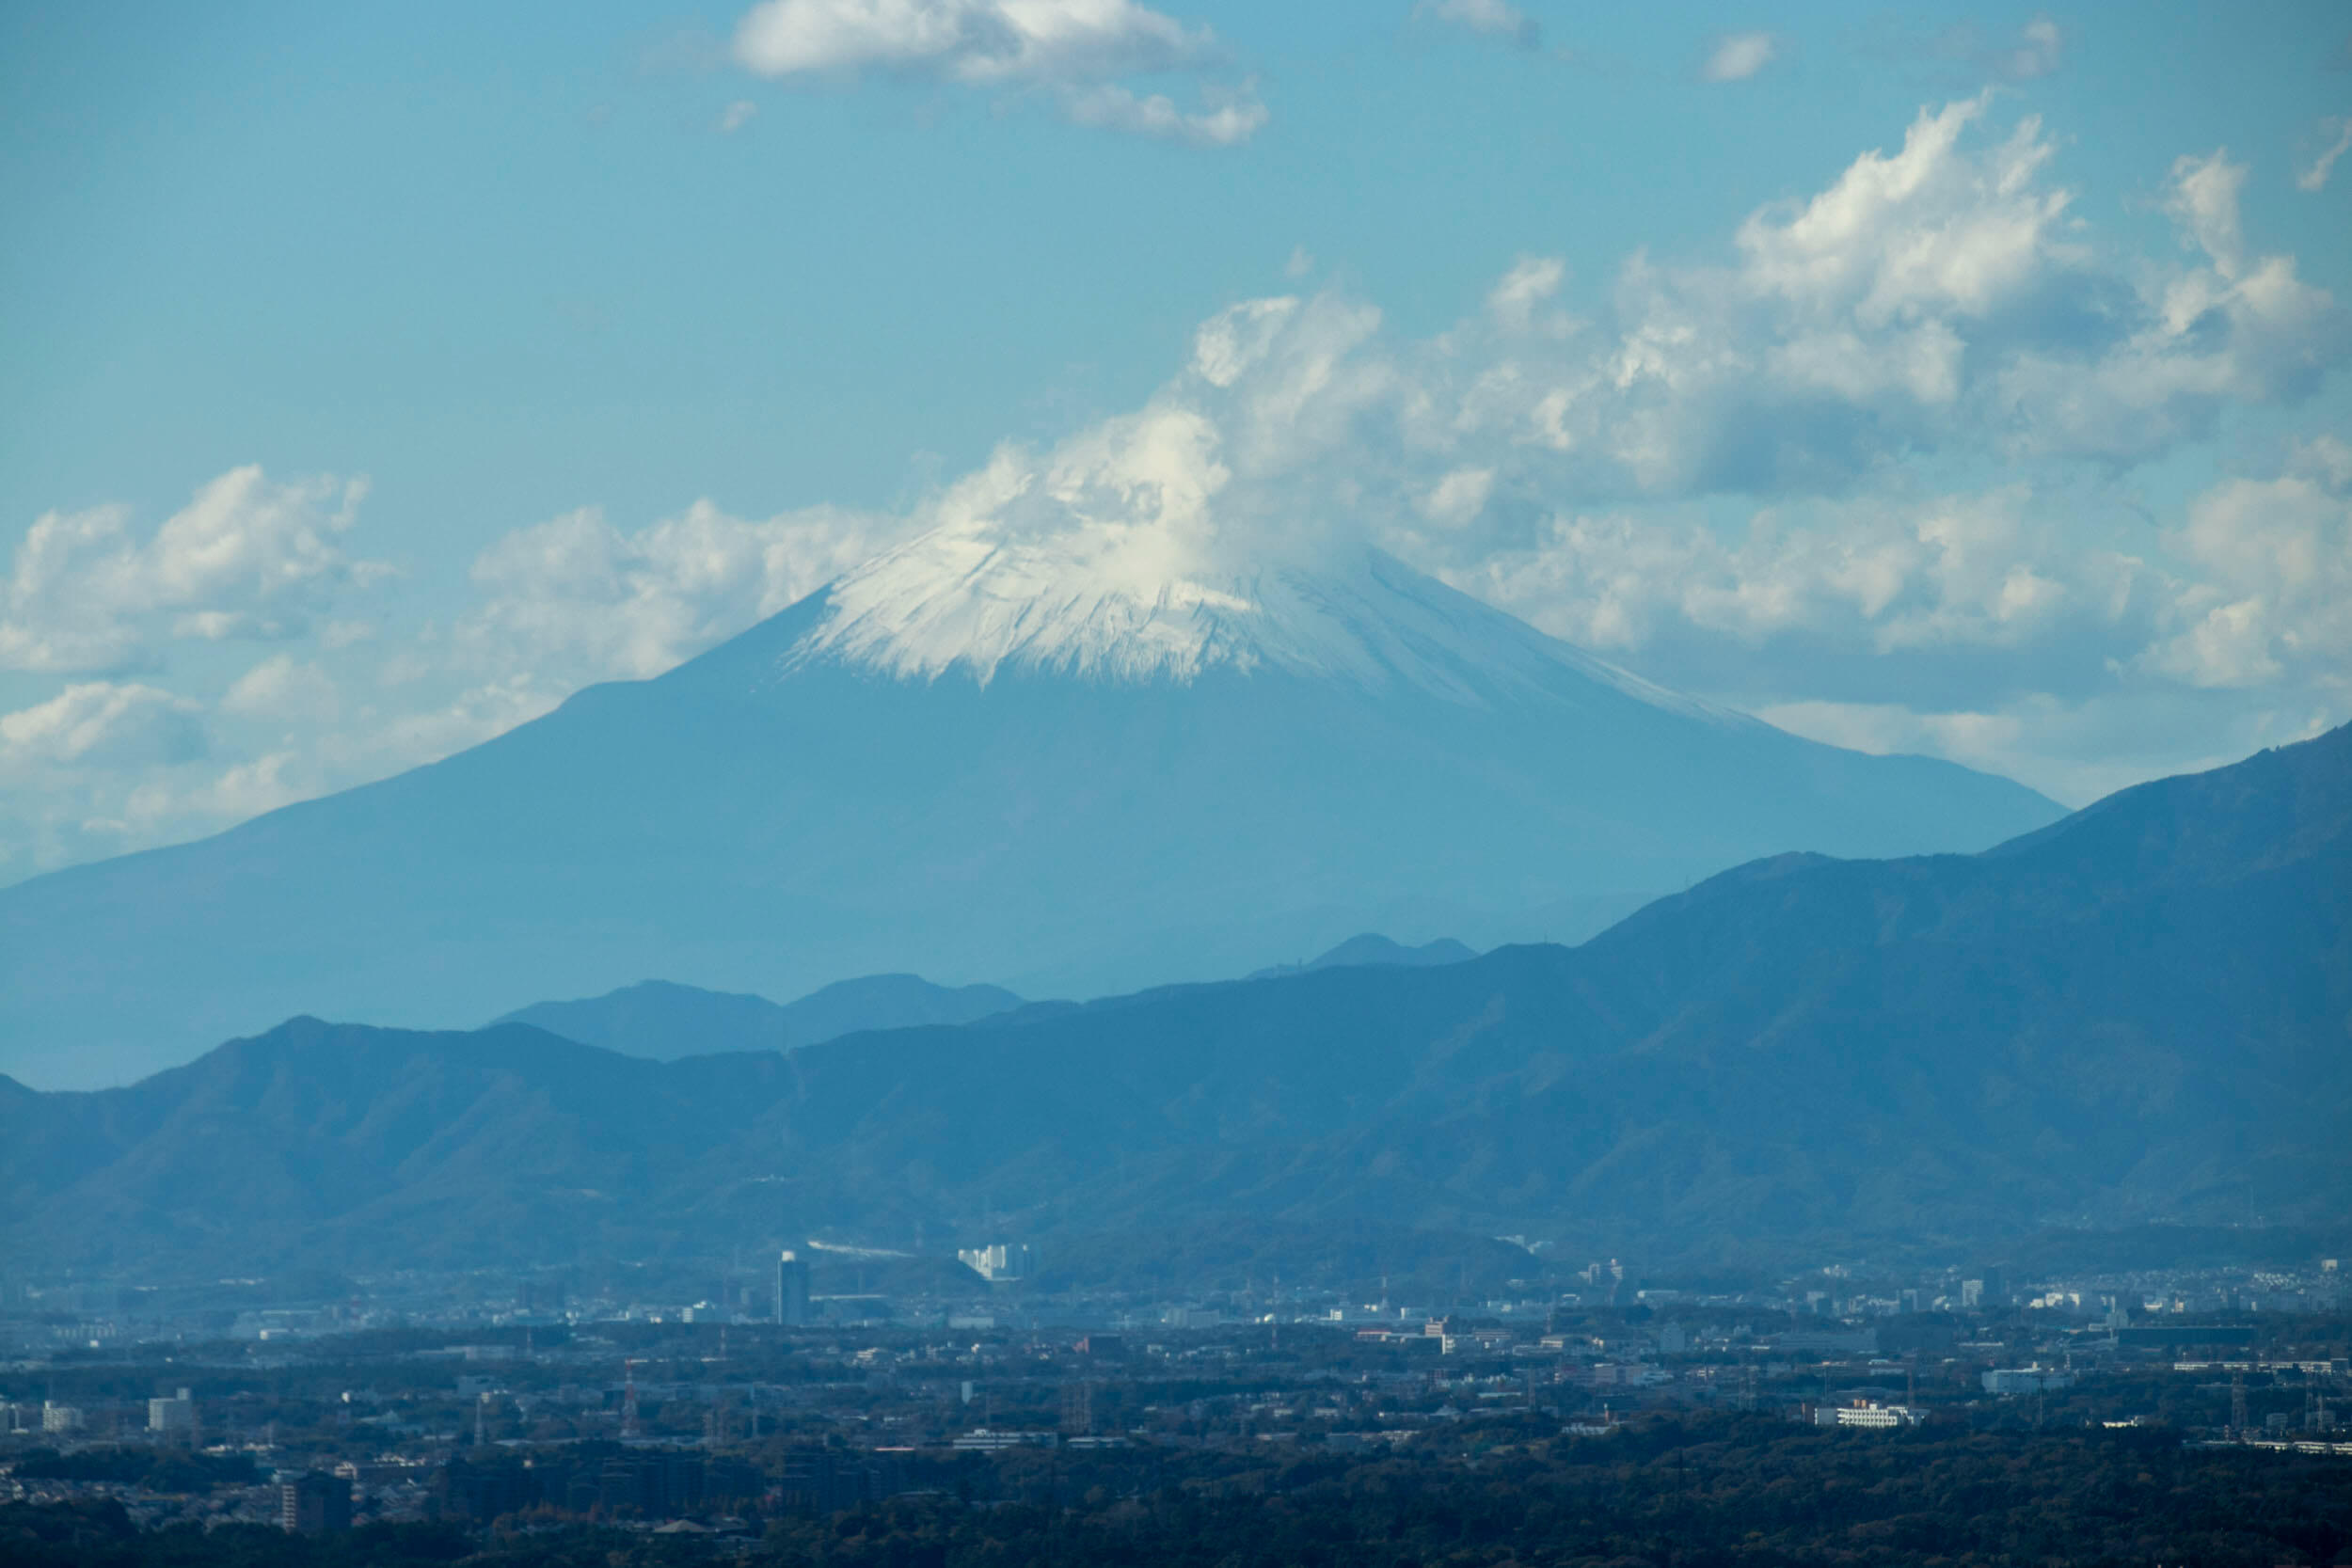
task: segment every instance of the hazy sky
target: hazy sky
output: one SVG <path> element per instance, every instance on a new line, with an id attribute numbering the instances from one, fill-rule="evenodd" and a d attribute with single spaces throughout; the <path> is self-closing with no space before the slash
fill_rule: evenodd
<path id="1" fill-rule="evenodd" d="M 2068 801 L 2352 719 L 2352 7 L 1757 8 L 1723 32 L 1725 9 L 1410 0 L 1384 7 L 1079 0 L 770 0 L 754 8 L 445 7 L 63 6 L 0 10 L 0 879 L 214 830 L 260 810 L 439 756 L 542 711 L 587 681 L 657 673 L 918 527 L 961 475 L 1185 421 L 1207 510 L 1235 550 L 1286 532 L 1363 538 L 1642 673 L 1847 745 L 1931 752 L 2013 774 Z"/>

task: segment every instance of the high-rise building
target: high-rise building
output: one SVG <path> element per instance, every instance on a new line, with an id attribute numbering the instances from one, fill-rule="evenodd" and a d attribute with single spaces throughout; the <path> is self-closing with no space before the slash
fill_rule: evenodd
<path id="1" fill-rule="evenodd" d="M 314 1534 L 348 1530 L 352 1522 L 352 1488 L 349 1480 L 324 1472 L 308 1472 L 280 1484 L 280 1523 L 285 1531 Z"/>
<path id="2" fill-rule="evenodd" d="M 809 1321 L 810 1289 L 810 1272 L 808 1260 L 790 1248 L 780 1252 L 775 1296 L 775 1322 L 781 1326 L 805 1326 Z"/>

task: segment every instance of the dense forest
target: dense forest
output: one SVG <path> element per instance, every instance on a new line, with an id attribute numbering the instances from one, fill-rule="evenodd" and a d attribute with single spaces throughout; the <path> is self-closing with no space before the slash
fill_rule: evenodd
<path id="1" fill-rule="evenodd" d="M 401 1565 L 465 1561 L 491 1568 L 612 1568 L 724 1559 L 867 1568 L 1046 1568 L 1148 1564 L 1205 1568 L 1486 1568 L 1501 1564 L 2352 1564 L 2352 1459 L 2271 1450 L 2192 1447 L 2161 1429 L 1974 1432 L 1956 1426 L 1892 1433 L 1832 1432 L 1757 1415 L 1643 1420 L 1607 1435 L 1556 1437 L 1529 1426 L 1482 1426 L 1476 1440 L 1348 1457 L 1276 1445 L 1258 1455 L 1144 1449 L 961 1457 L 907 1476 L 913 1494 L 839 1513 L 779 1511 L 736 1536 L 691 1536 L 516 1515 L 478 1530 L 451 1523 L 366 1527 L 339 1537 L 296 1537 L 252 1526 L 137 1531 L 114 1503 L 0 1507 L 0 1560 L 26 1568 Z"/>

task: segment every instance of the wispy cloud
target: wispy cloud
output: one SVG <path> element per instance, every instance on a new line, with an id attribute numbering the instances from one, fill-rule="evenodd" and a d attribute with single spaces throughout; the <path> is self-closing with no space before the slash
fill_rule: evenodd
<path id="1" fill-rule="evenodd" d="M 2334 166 L 2352 146 L 2352 118 L 2337 119 L 2323 119 L 2318 126 L 2323 136 L 2332 134 L 2334 138 L 2311 165 L 2296 176 L 2297 188 L 2308 193 L 2317 193 L 2328 185 Z"/>
<path id="2" fill-rule="evenodd" d="M 1412 12 L 1415 18 L 1459 28 L 1480 36 L 1530 50 L 1542 46 L 1541 24 L 1506 0 L 1419 0 Z"/>
<path id="3" fill-rule="evenodd" d="M 739 100 L 732 103 L 723 110 L 718 122 L 718 129 L 723 135 L 733 135 L 748 125 L 758 113 L 757 105 L 750 100 Z"/>
<path id="4" fill-rule="evenodd" d="M 1067 93 L 1063 99 L 1064 113 L 1074 123 L 1203 147 L 1233 147 L 1248 140 L 1267 122 L 1269 112 L 1254 92 L 1254 83 L 1247 82 L 1230 92 L 1203 88 L 1204 106 L 1187 111 L 1164 94 L 1140 94 L 1120 84 L 1108 83 Z"/>
<path id="5" fill-rule="evenodd" d="M 2065 40 L 2062 29 L 2049 16 L 2041 15 L 2026 23 L 2015 43 L 1989 54 L 1984 62 L 1993 74 L 2006 80 L 2022 81 L 2050 76 L 2059 69 Z"/>
<path id="6" fill-rule="evenodd" d="M 1747 32 L 1724 36 L 1716 41 L 1702 67 L 1701 74 L 1708 82 L 1722 83 L 1749 79 L 1760 72 L 1777 56 L 1778 43 L 1774 36 L 1767 32 Z"/>

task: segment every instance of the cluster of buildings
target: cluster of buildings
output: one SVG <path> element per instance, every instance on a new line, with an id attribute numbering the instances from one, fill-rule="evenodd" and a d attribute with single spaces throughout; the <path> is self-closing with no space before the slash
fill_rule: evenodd
<path id="1" fill-rule="evenodd" d="M 630 1320 L 447 1342 L 447 1335 L 363 1351 L 345 1338 L 293 1349 L 259 1343 L 147 1347 L 190 1378 L 141 1401 L 20 1402 L 42 1426 L 0 1443 L 0 1473 L 20 1454 L 133 1448 L 234 1459 L 264 1479 L 199 1497 L 159 1498 L 113 1481 L 65 1482 L 0 1474 L 0 1497 L 119 1496 L 142 1519 L 274 1521 L 294 1531 L 336 1531 L 357 1519 L 588 1517 L 663 1528 L 710 1528 L 780 1509 L 830 1512 L 955 1476 L 959 1461 L 1018 1465 L 1031 1449 L 1131 1449 L 1260 1450 L 1291 1444 L 1338 1455 L 1432 1442 L 1500 1418 L 1578 1438 L 1613 1438 L 1629 1414 L 1657 1406 L 1769 1411 L 1822 1427 L 1892 1435 L 1931 1421 L 2131 1423 L 2163 1386 L 2173 1408 L 2201 1404 L 2228 1441 L 2325 1447 L 2352 1377 L 2341 1359 L 2278 1354 L 2276 1323 L 2247 1345 L 2129 1344 L 2103 1319 L 2027 1321 L 2018 1307 L 1933 1324 L 1940 1338 L 1892 1347 L 1931 1313 L 1839 1321 L 1661 1291 L 1629 1310 L 1511 1300 L 1444 1313 L 1378 1305 L 1254 1311 L 1247 1297 L 1125 1312 L 1127 1327 L 956 1329 Z M 796 1312 L 807 1259 L 784 1255 L 771 1310 Z M 365 1386 L 304 1389 L 302 1369 L 348 1379 L 357 1354 L 369 1362 Z M 292 1394 L 278 1404 L 251 1390 L 250 1368 L 267 1361 Z M 2242 1323 L 2169 1322 L 2168 1329 L 2233 1336 Z"/>
<path id="2" fill-rule="evenodd" d="M 958 1249 L 957 1259 L 991 1283 L 1015 1281 L 1029 1277 L 1038 1271 L 1039 1261 L 1035 1251 L 1029 1244 L 999 1243 L 977 1249 Z"/>
<path id="3" fill-rule="evenodd" d="M 1875 1281 L 1828 1267 L 1773 1288 L 1716 1291 L 1647 1284 L 1614 1261 L 1589 1266 L 1565 1290 L 1533 1283 L 1506 1296 L 1411 1307 L 1316 1288 L 1216 1290 L 1168 1299 L 1107 1291 L 1041 1291 L 1035 1248 L 1007 1241 L 890 1276 L 901 1294 L 819 1294 L 818 1282 L 855 1279 L 839 1256 L 803 1246 L 749 1258 L 682 1302 L 572 1282 L 367 1282 L 338 1302 L 238 1306 L 164 1331 L 19 1342 L 15 1367 L 0 1357 L 0 1454 L 111 1445 L 255 1455 L 267 1481 L 170 1505 L 186 1517 L 272 1519 L 296 1529 L 335 1529 L 353 1517 L 495 1517 L 533 1509 L 651 1520 L 735 1508 L 747 1489 L 814 1507 L 883 1494 L 899 1480 L 887 1452 L 1005 1455 L 1052 1445 L 1309 1443 L 1340 1451 L 1392 1443 L 1510 1411 L 1553 1413 L 1566 1429 L 1612 1433 L 1626 1412 L 1660 1404 L 1773 1411 L 1829 1427 L 1892 1433 L 1966 1408 L 1970 1419 L 2138 1418 L 2153 1399 L 2111 1392 L 2161 1380 L 2229 1441 L 2333 1443 L 2352 1373 L 2334 1354 L 2280 1349 L 2281 1324 L 2345 1309 L 2338 1268 L 2010 1278 L 1998 1267 Z M 328 1390 L 330 1420 L 203 1392 L 220 1368 L 299 1370 L 347 1354 L 353 1327 L 391 1331 L 406 1387 Z M 75 1288 L 0 1301 L 0 1323 L 81 1329 L 136 1292 Z M 134 1400 L 47 1386 L 53 1370 L 95 1362 L 155 1367 L 153 1389 Z M 821 1431 L 839 1440 L 761 1480 L 728 1467 L 743 1444 Z M 1139 1407 L 1131 1388 L 1172 1380 L 1207 1386 L 1255 1380 L 1259 1391 Z"/>
<path id="4" fill-rule="evenodd" d="M 318 1337 L 383 1328 L 557 1326 L 599 1323 L 984 1329 L 1062 1326 L 1205 1328 L 1274 1317 L 1413 1333 L 1410 1314 L 1327 1290 L 1231 1291 L 1150 1299 L 1119 1289 L 1040 1291 L 1041 1257 L 1034 1243 L 1000 1241 L 958 1251 L 959 1269 L 900 1271 L 893 1290 L 844 1291 L 843 1251 L 803 1245 L 774 1254 L 772 1270 L 737 1260 L 691 1291 L 615 1283 L 627 1273 L 608 1274 L 601 1284 L 541 1274 L 486 1291 L 477 1276 L 401 1275 L 364 1281 L 334 1299 L 285 1300 L 270 1280 L 224 1280 L 203 1289 L 0 1282 L 0 1359 L 109 1350 L 137 1342 L 236 1340 L 290 1350 Z M 1820 1335 L 1878 1334 L 1881 1348 L 1905 1348 L 1899 1319 L 1999 1316 L 2124 1331 L 2124 1340 L 2231 1316 L 2343 1310 L 2352 1285 L 2331 1259 L 2294 1269 L 2227 1269 L 2035 1276 L 2022 1283 L 1999 1266 L 1947 1271 L 1926 1278 L 1872 1278 L 1836 1263 L 1776 1288 L 1715 1293 L 1645 1283 L 1615 1259 L 1569 1272 L 1567 1290 L 1530 1284 L 1525 1299 L 1460 1301 L 1436 1310 L 1503 1322 L 1565 1307 L 1644 1308 L 1667 1319 L 1691 1309 L 1751 1308 L 1814 1319 Z M 1828 1340 L 1805 1349 L 1859 1348 Z"/>

